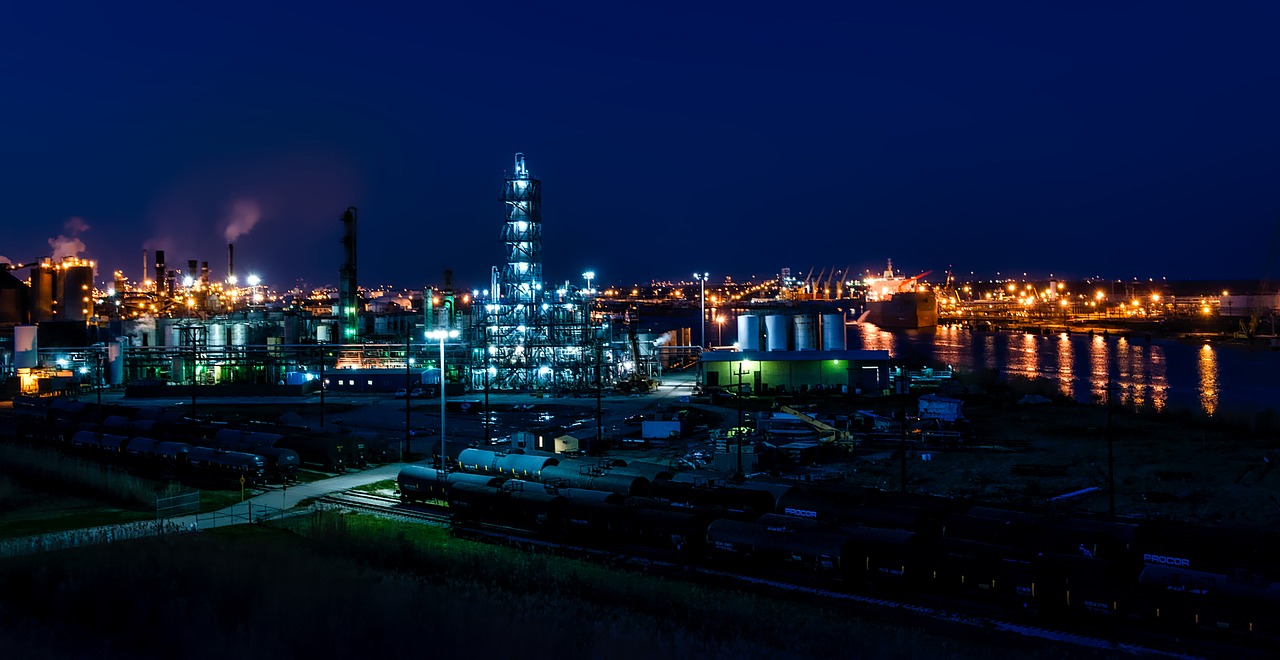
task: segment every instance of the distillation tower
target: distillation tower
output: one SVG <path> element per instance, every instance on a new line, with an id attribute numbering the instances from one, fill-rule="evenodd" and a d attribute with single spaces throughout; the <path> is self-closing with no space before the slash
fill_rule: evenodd
<path id="1" fill-rule="evenodd" d="M 530 175 L 523 154 L 517 153 L 513 172 L 506 177 L 500 198 L 506 214 L 501 238 L 505 249 L 505 264 L 495 272 L 490 288 L 474 303 L 471 333 L 470 387 L 474 390 L 489 388 L 501 390 L 581 390 L 613 384 L 609 366 L 612 361 L 601 327 L 592 323 L 588 301 L 581 291 L 565 286 L 555 289 L 544 286 L 542 260 L 541 182 Z"/>

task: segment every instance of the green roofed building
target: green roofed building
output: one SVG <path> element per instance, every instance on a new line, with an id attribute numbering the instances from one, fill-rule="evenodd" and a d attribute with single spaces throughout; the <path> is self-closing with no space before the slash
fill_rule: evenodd
<path id="1" fill-rule="evenodd" d="M 791 351 L 748 351 L 718 350 L 702 353 L 700 360 L 701 382 L 709 389 L 734 390 L 741 381 L 743 391 L 759 394 L 791 392 L 807 390 L 836 390 L 843 393 L 876 394 L 889 387 L 889 352 L 885 350 Z"/>

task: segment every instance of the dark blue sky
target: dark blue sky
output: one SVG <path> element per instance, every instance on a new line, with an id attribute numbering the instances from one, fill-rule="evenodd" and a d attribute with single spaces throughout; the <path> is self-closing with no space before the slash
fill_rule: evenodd
<path id="1" fill-rule="evenodd" d="M 6 193 L 0 254 L 17 261 L 47 254 L 72 217 L 83 219 L 84 255 L 138 277 L 143 246 L 166 248 L 170 263 L 208 259 L 216 275 L 225 271 L 227 223 L 236 215 L 261 218 L 237 243 L 237 269 L 258 271 L 272 283 L 336 283 L 341 257 L 339 216 L 349 204 L 360 207 L 360 280 L 420 286 L 451 267 L 462 284 L 481 283 L 501 257 L 499 185 L 518 150 L 543 184 L 546 278 L 557 282 L 594 268 L 601 282 L 626 283 L 711 271 L 714 277 L 838 266 L 880 269 L 888 256 L 901 268 L 1110 277 L 1257 278 L 1278 270 L 1272 242 L 1280 211 L 1280 7 L 1272 3 L 979 3 L 816 9 L 797 4 L 601 3 L 546 8 L 542 3 L 422 3 L 418 7 L 312 2 L 283 10 L 230 2 L 202 11 L 177 2 L 122 10 L 114 3 L 9 4 L 0 9 L 0 61 L 4 62 L 0 174 Z"/>

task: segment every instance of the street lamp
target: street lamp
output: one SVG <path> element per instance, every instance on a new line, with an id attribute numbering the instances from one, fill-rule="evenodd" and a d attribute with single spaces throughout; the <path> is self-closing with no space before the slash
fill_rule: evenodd
<path id="1" fill-rule="evenodd" d="M 700 274 L 696 273 L 693 275 L 694 279 L 700 282 L 700 292 L 701 313 L 700 317 L 701 335 L 701 346 L 705 348 L 706 344 L 705 330 L 706 326 L 705 322 L 706 318 L 705 311 L 705 283 L 709 274 L 704 272 Z"/>
<path id="2" fill-rule="evenodd" d="M 441 449 L 440 458 L 440 472 L 446 471 L 446 430 L 445 409 L 446 405 L 445 398 L 445 339 L 457 338 L 459 334 L 457 330 L 434 330 L 424 333 L 427 339 L 439 340 L 440 346 L 439 380 L 440 398 L 440 411 L 441 415 L 440 426 Z"/>
<path id="3" fill-rule="evenodd" d="M 719 315 L 715 318 L 718 328 L 718 346 L 723 346 L 723 325 L 726 319 L 725 315 Z"/>

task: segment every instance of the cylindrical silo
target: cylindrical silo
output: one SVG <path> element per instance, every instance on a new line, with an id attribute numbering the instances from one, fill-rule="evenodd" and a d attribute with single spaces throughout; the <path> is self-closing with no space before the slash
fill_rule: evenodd
<path id="1" fill-rule="evenodd" d="M 738 339 L 739 349 L 743 351 L 756 351 L 760 350 L 760 317 L 753 314 L 746 314 L 738 317 Z"/>
<path id="2" fill-rule="evenodd" d="M 846 350 L 847 345 L 846 334 L 846 328 L 843 314 L 823 314 L 822 319 L 822 349 L 827 351 Z"/>
<path id="3" fill-rule="evenodd" d="M 225 323 L 216 321 L 209 324 L 208 331 L 208 338 L 207 342 L 209 346 L 224 346 L 227 342 L 227 328 Z"/>
<path id="4" fill-rule="evenodd" d="M 766 315 L 765 320 L 766 344 L 768 351 L 786 351 L 788 347 L 788 331 L 791 325 L 789 317 L 784 315 Z"/>
<path id="5" fill-rule="evenodd" d="M 67 261 L 62 269 L 61 288 L 59 301 L 61 308 L 61 314 L 59 320 L 74 320 L 78 321 L 87 320 L 93 313 L 92 287 L 94 270 L 89 261 L 77 260 Z"/>
<path id="6" fill-rule="evenodd" d="M 332 341 L 331 336 L 331 326 L 328 324 L 320 324 L 316 326 L 316 338 L 318 342 L 324 342 L 326 343 Z"/>
<path id="7" fill-rule="evenodd" d="M 107 345 L 107 383 L 112 386 L 118 386 L 124 384 L 124 361 L 125 345 L 129 339 L 126 338 L 118 338 L 117 340 Z"/>
<path id="8" fill-rule="evenodd" d="M 793 317 L 793 321 L 795 337 L 795 350 L 800 351 L 812 351 L 817 350 L 815 327 L 815 319 L 811 315 L 800 314 Z"/>
<path id="9" fill-rule="evenodd" d="M 234 323 L 230 325 L 230 344 L 236 346 L 244 346 L 247 342 L 248 328 L 248 324 L 244 323 Z"/>
<path id="10" fill-rule="evenodd" d="M 14 327 L 14 368 L 34 368 L 38 366 L 38 330 L 36 325 L 22 325 Z"/>

